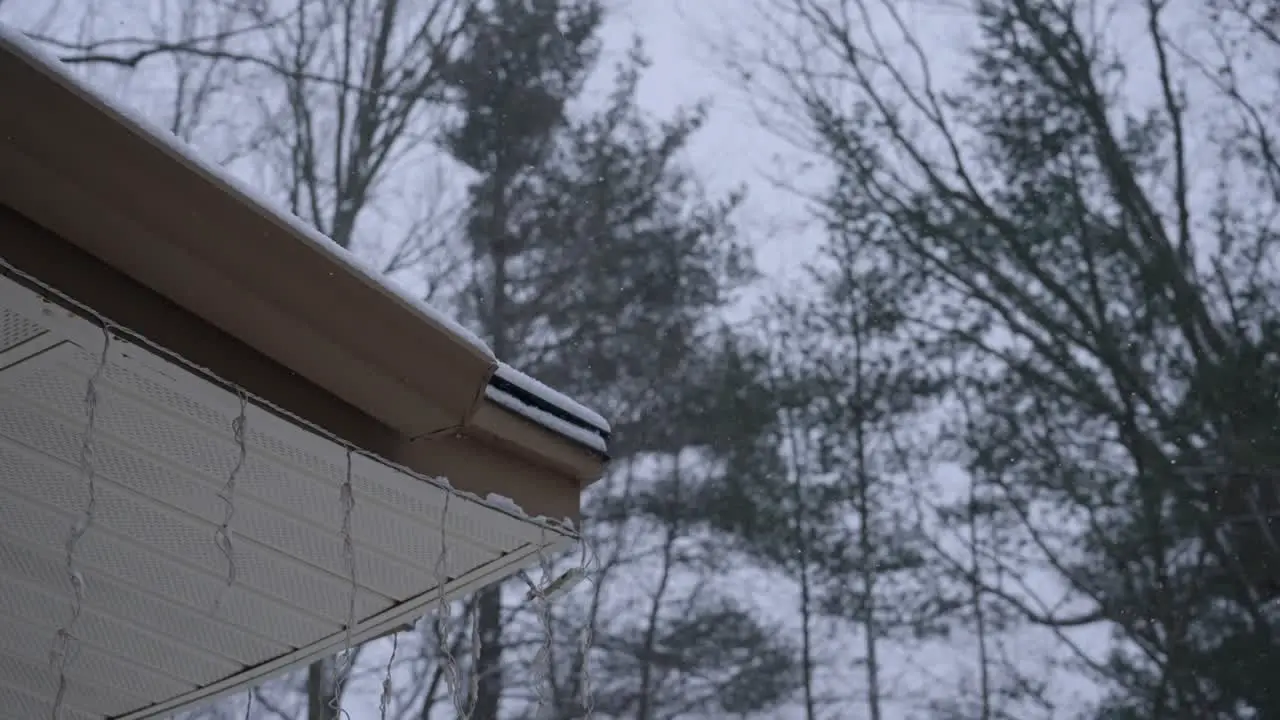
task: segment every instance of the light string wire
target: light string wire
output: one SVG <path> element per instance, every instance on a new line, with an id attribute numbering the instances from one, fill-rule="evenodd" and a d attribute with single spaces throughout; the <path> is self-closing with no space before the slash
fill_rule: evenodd
<path id="1" fill-rule="evenodd" d="M 589 615 L 585 619 L 580 633 L 578 650 L 580 661 L 578 684 L 580 692 L 579 700 L 582 711 L 582 720 L 590 720 L 594 709 L 594 695 L 591 687 L 592 677 L 590 671 L 590 653 L 592 649 L 594 618 Z M 593 593 L 600 592 L 592 573 L 593 568 L 598 570 L 598 559 L 593 546 L 584 535 L 579 540 L 581 552 L 579 566 L 582 570 L 583 579 L 592 584 Z"/>
<path id="2" fill-rule="evenodd" d="M 68 688 L 68 671 L 78 652 L 79 643 L 74 634 L 84 609 L 86 584 L 77 562 L 80 541 L 89 530 L 95 518 L 97 507 L 97 489 L 95 460 L 94 456 L 100 396 L 99 387 L 107 366 L 113 337 L 111 327 L 104 322 L 101 326 L 103 341 L 101 352 L 87 381 L 84 399 L 86 418 L 79 451 L 78 468 L 85 482 L 87 494 L 86 503 L 81 515 L 71 527 L 65 547 L 65 568 L 72 593 L 70 616 L 67 623 L 56 632 L 50 653 L 50 661 L 58 676 L 57 687 L 51 710 L 53 720 L 60 719 Z"/>
<path id="3" fill-rule="evenodd" d="M 392 647 L 385 668 L 384 676 L 381 687 L 381 691 L 379 703 L 380 715 L 381 720 L 388 720 L 388 715 L 392 693 L 392 671 L 396 659 L 399 643 L 399 632 L 393 632 L 391 636 Z"/>
<path id="4" fill-rule="evenodd" d="M 352 669 L 354 651 L 353 644 L 353 635 L 356 618 L 356 604 L 359 587 L 356 568 L 356 561 L 352 528 L 352 517 L 355 506 L 353 479 L 353 464 L 355 449 L 348 444 L 345 448 L 345 476 L 340 488 L 340 498 L 342 517 L 340 533 L 342 542 L 342 549 L 349 582 L 348 604 L 345 630 L 344 649 L 340 656 L 341 660 L 335 668 L 332 696 L 329 709 L 349 719 L 350 715 L 341 706 L 346 684 Z"/>
<path id="5" fill-rule="evenodd" d="M 288 422 L 344 448 L 350 445 L 348 441 L 328 430 L 262 397 L 249 392 L 240 385 L 222 378 L 213 372 L 154 342 L 114 323 L 97 311 L 0 258 L 0 278 L 6 273 L 28 285 L 38 288 L 39 292 L 95 322 L 101 327 L 109 327 L 115 336 L 113 342 L 122 339 L 179 366 L 231 394 L 245 393 L 250 403 Z M 388 468 L 428 484 L 450 497 L 477 504 L 516 520 L 546 528 L 563 536 L 577 539 L 579 534 L 572 524 L 547 517 L 532 517 L 516 512 L 500 504 L 491 504 L 476 496 L 454 488 L 444 479 L 427 475 L 389 459 L 360 449 L 358 453 Z"/>
<path id="6" fill-rule="evenodd" d="M 221 607 L 226 595 L 236 582 L 237 572 L 233 534 L 231 524 L 236 513 L 234 498 L 238 478 L 246 463 L 248 454 L 247 433 L 247 415 L 248 401 L 247 394 L 240 388 L 237 393 L 239 404 L 239 412 L 232 422 L 232 435 L 237 448 L 238 456 L 218 496 L 224 505 L 224 515 L 221 523 L 214 533 L 214 542 L 227 561 L 227 577 L 225 586 L 221 589 L 215 601 L 212 614 L 216 615 Z"/>
<path id="7" fill-rule="evenodd" d="M 446 493 L 440 516 L 440 546 L 434 567 L 434 578 L 437 588 L 436 617 L 438 655 L 445 666 L 445 678 L 450 698 L 459 720 L 469 720 L 471 713 L 465 702 L 461 686 L 461 672 L 451 648 L 450 634 L 452 629 L 451 607 L 446 595 L 447 575 L 448 537 L 447 522 L 452 495 Z M 478 615 L 478 607 L 473 609 L 473 615 Z"/>
<path id="8" fill-rule="evenodd" d="M 483 648 L 484 639 L 481 634 L 480 612 L 478 603 L 471 615 L 470 640 L 470 665 L 469 684 L 467 700 L 468 717 L 475 712 L 479 700 L 481 680 L 480 665 L 480 659 Z"/>
<path id="9" fill-rule="evenodd" d="M 546 551 L 550 544 L 546 537 L 546 529 L 542 527 L 537 552 L 544 578 L 555 578 L 543 585 L 536 584 L 525 570 L 515 573 L 530 588 L 525 600 L 535 603 L 535 611 L 543 630 L 543 641 L 532 663 L 537 704 L 535 717 L 554 716 L 557 709 L 547 707 L 544 681 L 549 685 L 554 679 L 551 674 L 554 670 L 551 664 L 552 659 L 554 630 L 552 611 L 552 604 L 556 598 L 568 592 L 584 580 L 591 582 L 591 572 L 594 552 L 583 536 L 579 541 L 581 552 L 578 564 L 557 576 L 553 575 L 554 570 L 553 561 Z M 592 626 L 588 618 L 580 632 L 577 650 L 580 660 L 578 681 L 580 692 L 579 699 L 583 714 L 578 717 L 589 718 L 594 707 L 591 685 L 589 656 L 592 640 Z"/>
<path id="10" fill-rule="evenodd" d="M 535 603 L 535 610 L 543 631 L 542 641 L 533 661 L 531 671 L 533 676 L 534 690 L 536 701 L 535 718 L 542 718 L 552 714 L 552 708 L 547 706 L 547 691 L 554 681 L 552 664 L 553 644 L 553 624 L 551 602 L 543 588 L 533 583 L 526 572 L 521 578 L 531 587 L 526 598 Z M 547 545 L 545 531 L 540 536 L 537 548 L 537 555 L 543 578 L 552 577 L 552 562 L 546 552 Z"/>
<path id="11" fill-rule="evenodd" d="M 250 403 L 348 450 L 348 473 L 353 449 L 344 439 L 310 421 L 259 396 L 168 349 L 109 320 L 99 312 L 0 258 L 0 277 L 7 275 L 43 295 L 43 302 L 74 311 L 70 314 L 93 321 L 103 331 L 104 347 L 85 395 L 89 413 L 81 449 L 81 470 L 91 495 L 80 522 L 74 525 L 67 543 L 67 575 L 73 591 L 72 618 L 56 635 L 50 661 L 59 668 L 59 685 L 53 708 L 53 720 L 58 720 L 65 700 L 67 679 L 65 675 L 78 646 L 72 633 L 83 609 L 85 589 L 84 577 L 75 567 L 77 544 L 92 523 L 96 509 L 96 471 L 92 452 L 97 419 L 98 385 L 108 361 L 107 352 L 117 337 L 148 351 L 241 398 L 243 415 Z M 360 451 L 364 455 L 384 466 L 430 485 L 445 494 L 441 520 L 441 551 L 436 561 L 438 634 L 448 670 L 447 675 L 458 717 L 469 720 L 472 713 L 467 709 L 461 685 L 461 671 L 444 636 L 451 620 L 445 578 L 449 540 L 445 521 L 454 496 L 568 538 L 582 540 L 581 534 L 571 524 L 544 517 L 529 517 L 501 505 L 491 504 L 473 495 L 456 490 L 446 480 L 422 474 L 399 463 Z M 342 489 L 344 524 L 343 544 L 352 591 L 349 599 L 344 660 L 350 662 L 357 584 L 353 542 L 350 536 L 350 515 L 354 502 L 349 476 Z M 583 569 L 574 568 L 551 583 L 544 594 L 552 599 L 584 577 Z M 231 521 L 235 514 L 233 505 L 227 509 L 215 540 L 220 550 L 234 549 Z M 223 485 L 224 492 L 230 500 L 244 463 L 237 463 L 236 476 Z M 233 553 L 223 553 L 231 556 L 227 570 L 231 585 L 237 579 Z M 247 460 L 247 438 L 236 443 Z M 483 638 L 473 638 L 472 650 L 476 652 Z M 245 436 L 244 421 L 240 422 L 239 434 Z M 245 716 L 252 710 L 252 697 Z"/>

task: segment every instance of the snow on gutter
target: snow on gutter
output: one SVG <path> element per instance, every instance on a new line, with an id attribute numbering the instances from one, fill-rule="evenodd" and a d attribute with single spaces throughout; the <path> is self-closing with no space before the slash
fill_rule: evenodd
<path id="1" fill-rule="evenodd" d="M 137 132 L 235 193 L 289 232 L 294 238 L 333 260 L 367 285 L 403 306 L 428 324 L 436 326 L 459 340 L 478 355 L 490 358 L 496 367 L 484 391 L 484 396 L 495 404 L 606 459 L 611 427 L 601 415 L 531 377 L 497 360 L 489 346 L 473 333 L 443 313 L 409 294 L 352 254 L 258 191 L 221 168 L 202 159 L 188 145 L 128 107 L 89 88 L 54 56 L 13 28 L 0 22 L 0 45 L 8 45 L 40 63 L 45 71 L 62 79 L 68 85 L 126 120 Z"/>
<path id="2" fill-rule="evenodd" d="M 522 417 L 607 459 L 607 445 L 611 430 L 609 424 L 597 413 L 505 364 L 500 364 L 485 390 L 485 397 L 501 407 Z"/>
<path id="3" fill-rule="evenodd" d="M 363 279 L 371 286 L 381 290 L 419 315 L 423 320 L 440 327 L 464 341 L 480 354 L 493 357 L 493 352 L 480 338 L 444 314 L 391 283 L 361 260 L 246 183 L 198 156 L 190 146 L 138 113 L 101 93 L 89 89 L 56 57 L 12 27 L 0 22 L 0 44 L 12 45 L 25 54 L 39 60 L 46 70 L 59 76 L 72 86 L 89 95 L 113 112 L 125 118 L 149 138 L 200 170 L 243 196 L 275 221 L 316 250 L 327 254 Z"/>

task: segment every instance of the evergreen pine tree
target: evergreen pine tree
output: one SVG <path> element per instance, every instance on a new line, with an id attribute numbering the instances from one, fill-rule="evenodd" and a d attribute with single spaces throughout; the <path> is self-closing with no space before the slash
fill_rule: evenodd
<path id="1" fill-rule="evenodd" d="M 604 107 L 585 112 L 574 101 L 596 62 L 601 6 L 585 0 L 498 0 L 476 23 L 462 57 L 449 72 L 461 120 L 444 135 L 449 152 L 474 172 L 466 233 L 475 272 L 465 302 L 469 316 L 502 359 L 599 407 L 613 422 L 615 464 L 623 465 L 642 455 L 665 457 L 660 466 L 678 468 L 621 506 L 587 500 L 593 534 L 608 534 L 610 523 L 636 521 L 680 547 L 690 544 L 690 523 L 661 494 L 679 484 L 695 482 L 706 464 L 680 461 L 686 449 L 714 450 L 752 432 L 751 424 L 734 415 L 731 342 L 726 344 L 715 314 L 731 300 L 733 289 L 751 278 L 749 256 L 737 242 L 731 216 L 740 198 L 709 199 L 681 157 L 705 117 L 698 107 L 657 122 L 639 107 L 636 91 L 646 63 L 638 46 L 618 65 Z M 790 692 L 790 645 L 775 638 L 742 606 L 704 593 L 692 599 L 661 590 L 646 600 L 653 613 L 618 627 L 611 666 L 635 666 L 635 673 L 604 680 L 597 712 L 652 718 L 670 704 L 725 706 L 739 713 L 776 704 Z M 501 603 L 497 589 L 480 598 L 480 697 L 474 718 L 495 719 L 503 697 Z M 554 673 L 556 712 L 568 718 L 582 714 L 580 670 L 591 661 L 571 642 Z M 699 699 L 691 704 L 668 690 L 674 682 L 686 683 Z M 687 602 L 684 625 L 672 628 L 669 607 Z M 683 551 L 671 554 L 664 573 L 686 571 Z M 594 624 L 593 609 L 572 622 Z"/>
<path id="2" fill-rule="evenodd" d="M 518 364 L 527 359 L 527 345 L 535 318 L 522 305 L 520 277 L 536 249 L 519 227 L 527 222 L 541 170 L 552 153 L 566 120 L 566 105 L 576 96 L 593 65 L 598 43 L 594 38 L 601 19 L 601 7 L 593 0 L 498 0 L 467 27 L 465 52 L 446 72 L 447 81 L 454 90 L 463 120 L 446 134 L 445 144 L 450 153 L 479 176 L 470 186 L 470 204 L 466 232 L 476 274 L 466 301 L 474 321 L 500 359 Z M 477 601 L 478 626 L 483 643 L 472 672 L 478 675 L 479 690 L 472 716 L 478 720 L 497 720 L 503 691 L 502 588 L 494 587 L 482 591 Z"/>

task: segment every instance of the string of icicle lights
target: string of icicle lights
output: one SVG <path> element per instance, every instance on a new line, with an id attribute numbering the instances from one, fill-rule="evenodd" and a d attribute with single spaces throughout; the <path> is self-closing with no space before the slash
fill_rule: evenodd
<path id="1" fill-rule="evenodd" d="M 210 540 L 226 562 L 225 583 L 208 610 L 216 617 L 238 581 L 235 529 L 237 481 L 253 454 L 248 410 L 254 406 L 286 419 L 340 446 L 345 454 L 345 473 L 336 498 L 342 517 L 339 533 L 348 590 L 343 647 L 337 658 L 331 711 L 349 720 L 351 716 L 340 705 L 345 684 L 349 679 L 356 652 L 353 635 L 358 622 L 356 600 L 360 587 L 351 519 L 356 509 L 352 460 L 358 455 L 416 477 L 445 492 L 439 521 L 441 549 L 434 561 L 436 592 L 434 612 L 440 634 L 439 649 L 452 702 L 458 720 L 470 720 L 481 688 L 477 672 L 465 673 L 462 662 L 452 654 L 445 638 L 452 630 L 447 571 L 450 543 L 446 522 L 453 497 L 472 499 L 441 481 L 421 475 L 353 446 L 330 433 L 262 399 L 167 350 L 133 334 L 35 278 L 0 260 L 0 269 L 43 292 L 45 302 L 71 308 L 101 329 L 102 341 L 98 350 L 86 350 L 94 362 L 83 396 L 84 418 L 77 469 L 85 488 L 86 502 L 67 534 L 63 564 L 70 593 L 68 618 L 57 631 L 50 646 L 50 665 L 58 683 L 50 714 L 51 720 L 64 720 L 71 673 L 80 650 L 79 625 L 92 592 L 81 566 L 80 545 L 96 519 L 99 480 L 95 456 L 103 398 L 103 383 L 109 367 L 113 348 L 121 344 L 135 344 L 234 394 L 240 407 L 228 428 L 235 454 L 230 469 L 216 493 L 223 506 L 222 517 L 207 519 L 216 526 Z M 545 549 L 547 526 L 542 524 L 543 544 L 537 548 L 545 582 L 537 583 L 523 570 L 517 575 L 530 587 L 525 599 L 533 604 L 544 633 L 542 645 L 533 661 L 537 702 L 537 718 L 547 717 L 554 709 L 547 706 L 543 684 L 547 679 L 553 630 L 552 602 L 590 575 L 591 564 L 585 540 L 579 539 L 582 551 L 578 564 L 557 575 Z M 378 707 L 382 720 L 389 718 L 393 693 L 393 670 L 400 643 L 398 633 L 391 634 L 391 652 L 385 664 Z M 590 718 L 592 710 L 590 663 L 581 662 L 579 717 Z M 483 643 L 473 611 L 469 666 L 474 668 Z M 589 628 L 580 634 L 578 651 L 584 659 L 592 646 Z M 251 720 L 254 708 L 254 692 L 247 693 L 244 718 Z"/>

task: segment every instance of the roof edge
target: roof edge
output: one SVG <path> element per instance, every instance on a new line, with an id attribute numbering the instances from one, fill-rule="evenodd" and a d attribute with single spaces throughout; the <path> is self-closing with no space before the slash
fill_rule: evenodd
<path id="1" fill-rule="evenodd" d="M 0 134 L 0 163 L 22 170 L 24 189 L 0 184 L 0 203 L 22 196 L 14 207 L 43 225 L 53 216 L 91 214 L 90 200 L 117 213 L 116 236 L 87 238 L 86 223 L 62 217 L 47 226 L 67 241 L 234 336 L 413 438 L 449 429 L 398 413 L 374 412 L 381 403 L 362 391 L 363 403 L 342 390 L 351 381 L 327 376 L 316 354 L 327 354 L 347 368 L 362 366 L 410 389 L 454 394 L 447 406 L 460 426 L 492 425 L 482 431 L 522 448 L 535 436 L 572 446 L 573 454 L 593 457 L 584 465 L 579 457 L 566 464 L 580 474 L 608 459 L 609 424 L 601 415 L 499 360 L 486 343 L 460 324 L 390 284 L 351 253 L 220 168 L 203 161 L 174 136 L 86 86 L 53 57 L 18 31 L 0 22 L 0 71 L 44 88 L 26 112 L 54 122 L 42 122 L 0 112 Z M 127 146 L 140 169 L 127 180 L 93 165 L 109 157 L 62 148 L 64 136 L 87 135 L 104 146 Z M 132 196 L 169 190 L 152 201 L 115 202 L 112 187 L 133 180 Z M 480 410 L 494 407 L 544 431 L 532 434 Z M 431 332 L 450 339 L 449 360 L 442 360 L 429 342 Z M 439 378 L 444 367 L 467 368 L 465 399 L 458 385 L 462 378 Z M 417 339 L 398 343 L 398 352 L 377 347 L 380 332 L 393 342 L 414 334 Z M 292 338 L 309 338 L 302 349 L 296 340 L 284 342 L 284 324 L 293 323 Z M 221 300 L 229 295 L 244 299 L 233 313 Z M 260 267 L 268 258 L 285 277 L 274 277 Z M 14 60 L 49 82 L 47 86 L 12 65 Z M 181 219 L 165 202 L 192 206 Z M 561 451 L 527 448 L 540 455 L 560 456 Z M 135 250 L 139 240 L 154 245 L 145 252 Z M 267 315 L 278 331 L 266 331 Z M 491 419 L 477 424 L 477 412 Z"/>
<path id="2" fill-rule="evenodd" d="M 351 254 L 221 170 L 197 158 L 176 138 L 90 90 L 27 38 L 0 23 L 0 76 L 23 102 L 0 112 L 0 165 L 9 179 L 0 178 L 0 201 L 127 276 L 217 326 L 280 363 L 411 436 L 440 429 L 437 413 L 416 414 L 401 408 L 385 416 L 378 408 L 404 405 L 407 399 L 356 397 L 351 387 L 362 383 L 338 367 L 363 367 L 390 383 L 397 383 L 439 407 L 462 426 L 498 363 L 489 346 L 459 324 L 386 282 Z M 226 299 L 234 297 L 240 306 L 233 312 Z"/>
<path id="3" fill-rule="evenodd" d="M 490 443 L 495 442 L 529 461 L 551 468 L 572 478 L 582 487 L 593 483 L 601 477 L 609 461 L 606 438 L 576 426 L 494 387 L 488 386 L 466 432 Z"/>
<path id="4" fill-rule="evenodd" d="M 500 363 L 491 380 L 490 385 L 499 387 L 577 425 L 600 434 L 607 439 L 611 432 L 611 427 L 607 420 L 598 413 L 530 376 L 504 363 Z"/>
<path id="5" fill-rule="evenodd" d="M 174 159 L 244 204 L 269 217 L 308 245 L 312 251 L 325 257 L 348 273 L 420 317 L 423 321 L 458 337 L 479 355 L 495 359 L 493 352 L 486 343 L 459 323 L 402 290 L 385 282 L 382 276 L 350 252 L 297 217 L 280 209 L 276 203 L 229 173 L 198 157 L 190 147 L 146 118 L 95 91 L 71 73 L 61 61 L 10 25 L 0 22 L 0 46 L 103 112 L 113 116 L 122 125 L 170 153 Z"/>
<path id="6" fill-rule="evenodd" d="M 553 526 L 548 526 L 548 532 L 552 534 L 545 546 L 527 545 L 448 582 L 443 590 L 435 588 L 400 601 L 389 608 L 369 617 L 361 619 L 349 635 L 339 632 L 282 656 L 270 659 L 237 674 L 168 700 L 120 716 L 117 720 L 156 720 L 237 692 L 265 679 L 277 676 L 293 668 L 301 667 L 314 660 L 341 651 L 348 640 L 355 645 L 377 638 L 428 613 L 443 600 L 447 602 L 491 584 L 535 563 L 540 556 L 569 548 L 575 536 Z"/>

